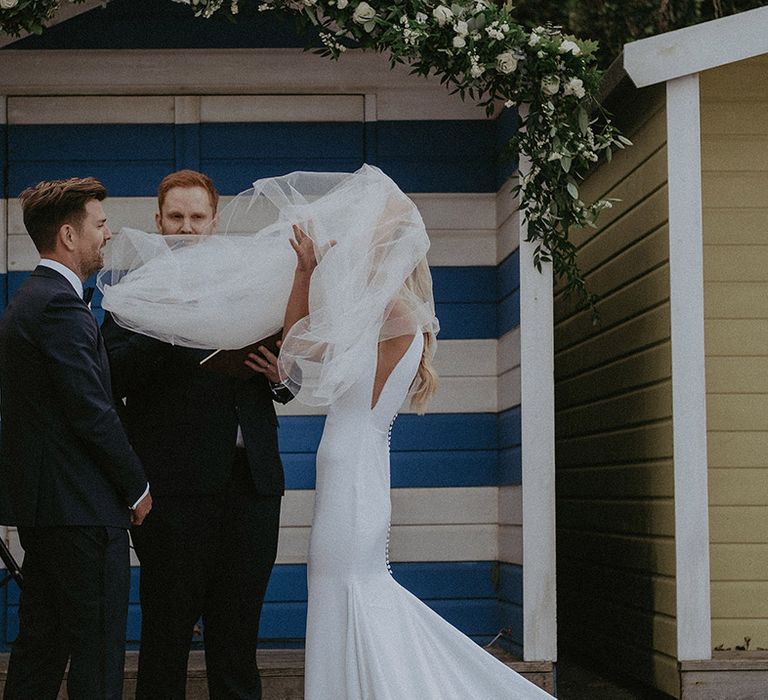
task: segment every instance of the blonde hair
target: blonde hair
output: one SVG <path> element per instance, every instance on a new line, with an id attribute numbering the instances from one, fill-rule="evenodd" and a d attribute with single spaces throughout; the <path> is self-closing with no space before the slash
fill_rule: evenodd
<path id="1" fill-rule="evenodd" d="M 439 378 L 435 370 L 431 359 L 434 353 L 435 335 L 430 332 L 425 332 L 422 355 L 418 369 L 411 386 L 412 392 L 410 406 L 420 415 L 424 414 L 427 405 L 439 386 Z M 423 258 L 405 282 L 404 287 L 421 300 L 432 299 L 432 283 L 426 258 Z"/>

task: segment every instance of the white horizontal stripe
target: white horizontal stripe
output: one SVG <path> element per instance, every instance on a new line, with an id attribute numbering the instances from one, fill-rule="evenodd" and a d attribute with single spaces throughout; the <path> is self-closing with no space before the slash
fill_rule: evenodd
<path id="1" fill-rule="evenodd" d="M 483 117 L 483 111 L 463 102 L 458 95 L 451 95 L 436 77 L 426 78 L 411 74 L 408 65 L 397 65 L 390 69 L 386 54 L 355 50 L 348 51 L 337 63 L 301 49 L 217 49 L 188 51 L 146 50 L 98 50 L 81 52 L 74 62 L 70 51 L 56 50 L 41 52 L 3 51 L 5 69 L 0 74 L 0 93 L 18 95 L 60 94 L 105 95 L 164 95 L 169 93 L 198 95 L 313 94 L 382 94 L 379 119 L 405 118 L 462 119 Z M 91 117 L 96 124 L 102 120 L 97 112 Z"/>
<path id="2" fill-rule="evenodd" d="M 498 523 L 501 525 L 522 525 L 522 487 L 518 485 L 498 487 Z"/>
<path id="3" fill-rule="evenodd" d="M 390 561 L 492 561 L 498 558 L 497 525 L 448 525 L 398 526 L 394 525 L 391 532 Z M 282 528 L 279 535 L 277 564 L 298 563 L 306 563 L 307 557 L 310 528 L 306 527 Z"/>
<path id="4" fill-rule="evenodd" d="M 493 266 L 497 265 L 496 240 L 496 233 L 494 229 L 480 230 L 447 230 L 429 229 L 430 245 L 428 256 L 428 263 L 433 266 Z"/>
<path id="5" fill-rule="evenodd" d="M 521 404 L 521 369 L 517 367 L 501 375 L 498 379 L 498 411 L 503 411 Z"/>
<path id="6" fill-rule="evenodd" d="M 377 94 L 377 119 L 383 120 L 482 120 L 486 119 L 485 109 L 474 104 L 469 100 L 465 102 L 456 94 L 452 94 L 446 89 L 436 91 L 426 79 L 422 85 L 415 88 L 401 89 L 378 89 Z"/>
<path id="7" fill-rule="evenodd" d="M 174 98 L 170 96 L 76 96 L 59 96 L 55 97 L 8 97 L 8 124 L 118 124 L 161 123 L 172 124 L 174 120 Z"/>
<path id="8" fill-rule="evenodd" d="M 477 339 L 475 340 L 438 340 L 434 361 L 435 368 L 440 378 L 453 377 L 470 377 L 495 376 L 497 372 L 497 341 L 493 339 Z"/>
<path id="9" fill-rule="evenodd" d="M 442 377 L 437 391 L 431 400 L 427 408 L 428 413 L 497 413 L 498 402 L 497 389 L 497 378 L 490 377 Z M 297 399 L 285 405 L 276 404 L 276 411 L 279 416 L 324 415 L 327 411 L 326 407 L 301 404 Z M 413 413 L 407 401 L 400 410 L 401 413 Z"/>
<path id="10" fill-rule="evenodd" d="M 500 489 L 495 487 L 462 487 L 458 488 L 400 488 L 392 490 L 392 525 L 434 525 L 495 524 L 499 521 Z M 284 496 L 281 514 L 281 528 L 310 527 L 312 519 L 314 502 L 314 490 L 288 490 Z M 504 506 L 509 511 L 510 496 L 505 494 Z"/>
<path id="11" fill-rule="evenodd" d="M 440 266 L 496 265 L 495 215 L 493 207 L 493 195 L 461 194 L 411 194 L 411 199 L 416 203 L 428 229 L 432 245 L 429 255 L 430 264 Z M 119 231 L 123 226 L 148 231 L 156 231 L 154 216 L 158 208 L 155 197 L 108 197 L 104 204 L 108 219 L 108 224 L 113 231 Z M 33 270 L 37 260 L 37 253 L 25 232 L 21 208 L 17 198 L 8 201 L 8 231 L 11 236 L 18 235 L 23 239 L 9 243 L 9 270 Z M 224 208 L 232 199 L 231 195 L 220 199 L 220 209 Z M 249 183 L 243 182 L 243 189 L 247 188 Z"/>
<path id="12" fill-rule="evenodd" d="M 199 96 L 178 96 L 174 98 L 174 122 L 177 124 L 196 124 L 200 123 L 201 99 Z"/>
<path id="13" fill-rule="evenodd" d="M 520 366 L 520 328 L 518 327 L 506 333 L 498 340 L 497 371 L 499 375 L 512 369 Z"/>
<path id="14" fill-rule="evenodd" d="M 513 197 L 511 190 L 516 183 L 516 179 L 509 179 L 496 194 L 496 206 L 498 227 L 497 242 L 497 262 L 501 262 L 519 247 L 520 224 L 519 219 L 520 215 L 517 209 L 517 198 Z"/>
<path id="15" fill-rule="evenodd" d="M 202 122 L 363 122 L 365 117 L 364 95 L 252 95 L 250 96 L 205 96 L 201 98 L 200 114 Z"/>
<path id="16" fill-rule="evenodd" d="M 523 560 L 522 531 L 522 527 L 518 526 L 514 526 L 500 525 L 498 537 L 498 560 L 502 562 L 523 565 Z"/>
<path id="17" fill-rule="evenodd" d="M 458 229 L 473 230 L 496 229 L 495 194 L 459 193 L 414 193 L 409 195 L 417 206 L 428 230 L 454 230 Z"/>

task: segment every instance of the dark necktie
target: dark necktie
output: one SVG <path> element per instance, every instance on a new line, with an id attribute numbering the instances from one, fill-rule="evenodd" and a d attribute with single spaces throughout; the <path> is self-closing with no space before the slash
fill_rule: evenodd
<path id="1" fill-rule="evenodd" d="M 95 287 L 86 287 L 83 291 L 83 299 L 86 304 L 90 304 L 94 293 Z"/>

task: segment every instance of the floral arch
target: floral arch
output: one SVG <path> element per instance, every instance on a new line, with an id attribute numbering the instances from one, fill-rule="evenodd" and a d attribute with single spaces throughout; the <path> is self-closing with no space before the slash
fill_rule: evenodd
<path id="1" fill-rule="evenodd" d="M 610 159 L 613 148 L 631 144 L 610 123 L 596 98 L 601 78 L 595 59 L 596 43 L 565 35 L 558 26 L 544 26 L 530 31 L 514 22 L 511 3 L 499 5 L 487 0 L 457 0 L 449 5 L 437 0 L 253 0 L 260 12 L 287 12 L 316 27 L 322 44 L 318 53 L 337 60 L 349 47 L 388 52 L 391 64 L 406 63 L 419 75 L 435 75 L 452 90 L 481 104 L 489 116 L 500 110 L 519 106 L 519 128 L 505 148 L 511 158 L 519 154 L 528 163 L 512 193 L 518 194 L 526 222 L 528 239 L 534 243 L 534 266 L 551 261 L 556 278 L 563 278 L 568 288 L 594 304 L 578 268 L 575 247 L 568 238 L 570 229 L 594 225 L 601 211 L 611 206 L 610 199 L 587 203 L 580 198 L 579 184 L 602 155 Z M 58 8 L 60 0 L 0 0 L 0 32 L 17 36 L 23 31 L 41 33 L 45 21 L 51 18 Z M 207 19 L 218 13 L 238 15 L 240 4 L 251 0 L 172 0 L 189 5 L 196 15 Z"/>

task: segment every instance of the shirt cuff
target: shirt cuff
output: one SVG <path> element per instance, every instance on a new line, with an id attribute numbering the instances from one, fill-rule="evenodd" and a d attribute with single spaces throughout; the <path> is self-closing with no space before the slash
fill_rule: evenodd
<path id="1" fill-rule="evenodd" d="M 150 487 L 148 482 L 143 493 L 142 494 L 130 508 L 131 510 L 135 510 L 138 505 L 146 496 L 149 493 Z"/>

